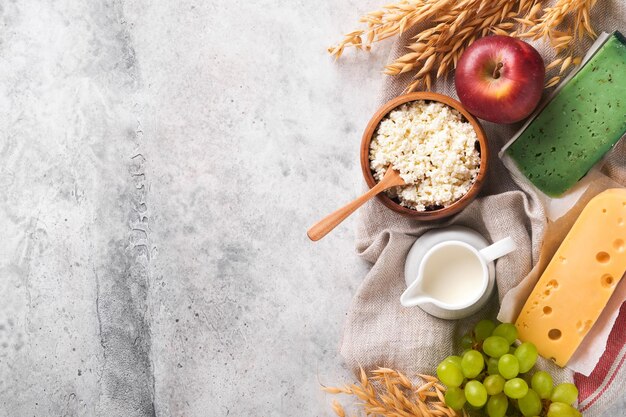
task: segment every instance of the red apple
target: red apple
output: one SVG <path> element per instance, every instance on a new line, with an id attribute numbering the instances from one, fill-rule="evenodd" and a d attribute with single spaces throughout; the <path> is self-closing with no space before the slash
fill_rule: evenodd
<path id="1" fill-rule="evenodd" d="M 456 90 L 460 100 L 470 113 L 482 119 L 497 123 L 511 123 L 519 121 L 529 116 L 536 107 L 542 95 L 545 75 L 544 63 L 539 53 L 527 43 L 512 37 L 496 35 L 478 39 L 466 49 L 459 59 L 455 75 Z"/>

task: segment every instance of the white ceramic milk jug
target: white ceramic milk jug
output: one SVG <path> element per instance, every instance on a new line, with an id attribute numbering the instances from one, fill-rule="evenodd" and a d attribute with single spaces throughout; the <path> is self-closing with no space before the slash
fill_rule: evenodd
<path id="1" fill-rule="evenodd" d="M 505 238 L 483 249 L 479 250 L 465 242 L 454 240 L 445 241 L 437 244 L 428 250 L 421 261 L 417 278 L 405 291 L 401 297 L 401 304 L 406 307 L 419 306 L 430 314 L 445 319 L 456 319 L 468 316 L 478 311 L 488 301 L 494 286 L 494 278 L 489 272 L 488 266 L 490 262 L 513 251 L 516 247 L 514 241 L 510 238 Z"/>

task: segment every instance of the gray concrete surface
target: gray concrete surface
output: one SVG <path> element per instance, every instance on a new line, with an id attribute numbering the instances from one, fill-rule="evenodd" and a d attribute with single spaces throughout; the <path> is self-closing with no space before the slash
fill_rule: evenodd
<path id="1" fill-rule="evenodd" d="M 386 50 L 348 58 L 338 66 L 325 54 L 325 47 L 351 28 L 359 14 L 376 5 L 378 1 L 176 1 L 0 1 L 0 295 L 0 416 L 329 416 L 329 399 L 319 391 L 319 382 L 338 383 L 350 378 L 336 353 L 342 325 L 351 298 L 367 267 L 354 256 L 351 220 L 318 245 L 309 243 L 303 231 L 314 220 L 355 195 L 361 185 L 357 157 L 360 131 L 374 109 Z"/>

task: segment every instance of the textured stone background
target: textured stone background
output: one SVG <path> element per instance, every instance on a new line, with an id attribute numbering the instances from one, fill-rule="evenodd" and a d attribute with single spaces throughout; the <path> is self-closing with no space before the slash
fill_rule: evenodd
<path id="1" fill-rule="evenodd" d="M 337 354 L 340 331 L 350 299 L 367 267 L 353 256 L 351 220 L 319 244 L 310 244 L 303 233 L 309 224 L 355 195 L 361 184 L 357 158 L 361 130 L 374 109 L 385 49 L 366 56 L 351 55 L 339 66 L 326 56 L 324 48 L 352 27 L 359 14 L 378 4 L 376 0 L 270 1 L 23 1 L 0 1 L 0 295 L 0 416 L 329 416 L 329 399 L 319 392 L 319 382 L 337 383 L 349 378 Z"/>

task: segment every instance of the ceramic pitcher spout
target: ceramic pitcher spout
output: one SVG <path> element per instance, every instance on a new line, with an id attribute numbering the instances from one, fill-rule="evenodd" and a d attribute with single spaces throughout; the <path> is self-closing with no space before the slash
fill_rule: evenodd
<path id="1" fill-rule="evenodd" d="M 422 292 L 420 285 L 422 280 L 419 277 L 411 286 L 407 288 L 401 296 L 400 301 L 402 306 L 407 307 L 411 307 L 420 305 L 434 300 L 429 296 Z"/>

